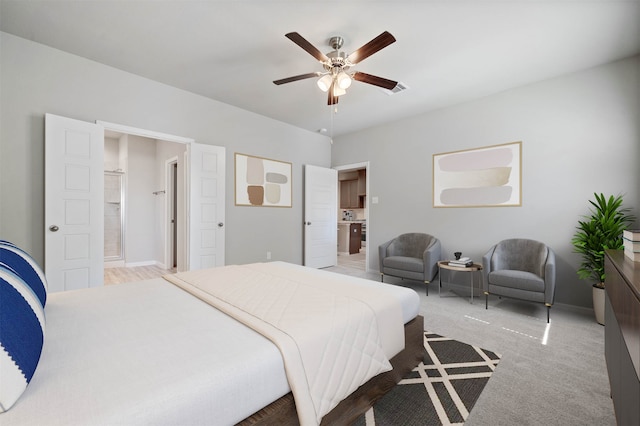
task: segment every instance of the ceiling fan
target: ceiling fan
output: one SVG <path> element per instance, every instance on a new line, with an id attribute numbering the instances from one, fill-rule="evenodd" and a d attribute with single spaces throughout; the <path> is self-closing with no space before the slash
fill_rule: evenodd
<path id="1" fill-rule="evenodd" d="M 324 66 L 324 72 L 315 72 L 298 75 L 274 81 L 274 84 L 278 85 L 315 77 L 320 77 L 317 82 L 320 89 L 328 93 L 328 105 L 337 104 L 339 96 L 343 95 L 354 80 L 392 90 L 399 83 L 388 79 L 357 71 L 349 71 L 353 66 L 396 41 L 393 35 L 385 31 L 352 53 L 347 55 L 340 50 L 344 42 L 343 38 L 339 36 L 329 38 L 329 44 L 334 50 L 325 55 L 295 31 L 284 35 L 314 57 Z"/>

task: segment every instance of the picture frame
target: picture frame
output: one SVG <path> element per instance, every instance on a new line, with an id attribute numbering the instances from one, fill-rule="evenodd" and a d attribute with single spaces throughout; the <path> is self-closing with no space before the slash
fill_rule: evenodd
<path id="1" fill-rule="evenodd" d="M 432 167 L 433 179 L 433 208 L 470 207 L 513 207 L 522 205 L 522 141 L 437 154 L 433 154 L 433 163 Z"/>
<path id="2" fill-rule="evenodd" d="M 267 207 L 277 207 L 292 208 L 292 163 L 239 153 L 235 153 L 235 206 Z"/>

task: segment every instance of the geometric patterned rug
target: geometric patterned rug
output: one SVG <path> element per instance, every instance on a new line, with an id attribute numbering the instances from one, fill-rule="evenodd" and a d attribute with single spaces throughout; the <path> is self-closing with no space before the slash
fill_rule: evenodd
<path id="1" fill-rule="evenodd" d="M 463 343 L 425 331 L 424 341 L 426 352 L 424 360 L 366 413 L 358 418 L 354 425 L 363 426 L 462 425 L 466 419 L 497 365 L 501 356 L 493 352 Z"/>

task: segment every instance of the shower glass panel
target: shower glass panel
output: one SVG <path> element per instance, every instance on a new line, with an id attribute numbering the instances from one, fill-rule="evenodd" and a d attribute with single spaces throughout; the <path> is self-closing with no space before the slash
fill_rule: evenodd
<path id="1" fill-rule="evenodd" d="M 104 251 L 105 261 L 124 260 L 123 240 L 124 234 L 124 215 L 123 202 L 124 198 L 123 183 L 123 172 L 105 172 L 104 181 Z"/>

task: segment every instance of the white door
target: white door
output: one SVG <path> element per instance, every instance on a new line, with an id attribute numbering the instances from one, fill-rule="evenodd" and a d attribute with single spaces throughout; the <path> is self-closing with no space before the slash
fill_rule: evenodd
<path id="1" fill-rule="evenodd" d="M 103 169 L 104 131 L 102 126 L 46 113 L 45 118 L 45 272 L 50 292 L 54 292 L 99 286 L 103 285 L 104 239 L 104 210 L 103 206 L 104 178 Z"/>
<path id="2" fill-rule="evenodd" d="M 309 165 L 305 165 L 305 185 L 304 256 L 304 264 L 309 267 L 320 268 L 337 265 L 337 185 L 338 179 L 336 170 Z"/>
<path id="3" fill-rule="evenodd" d="M 192 270 L 223 266 L 225 261 L 225 231 L 224 227 L 225 215 L 225 148 L 216 146 L 193 143 L 188 146 L 190 194 L 188 218 L 189 222 L 189 240 L 188 269 Z"/>

